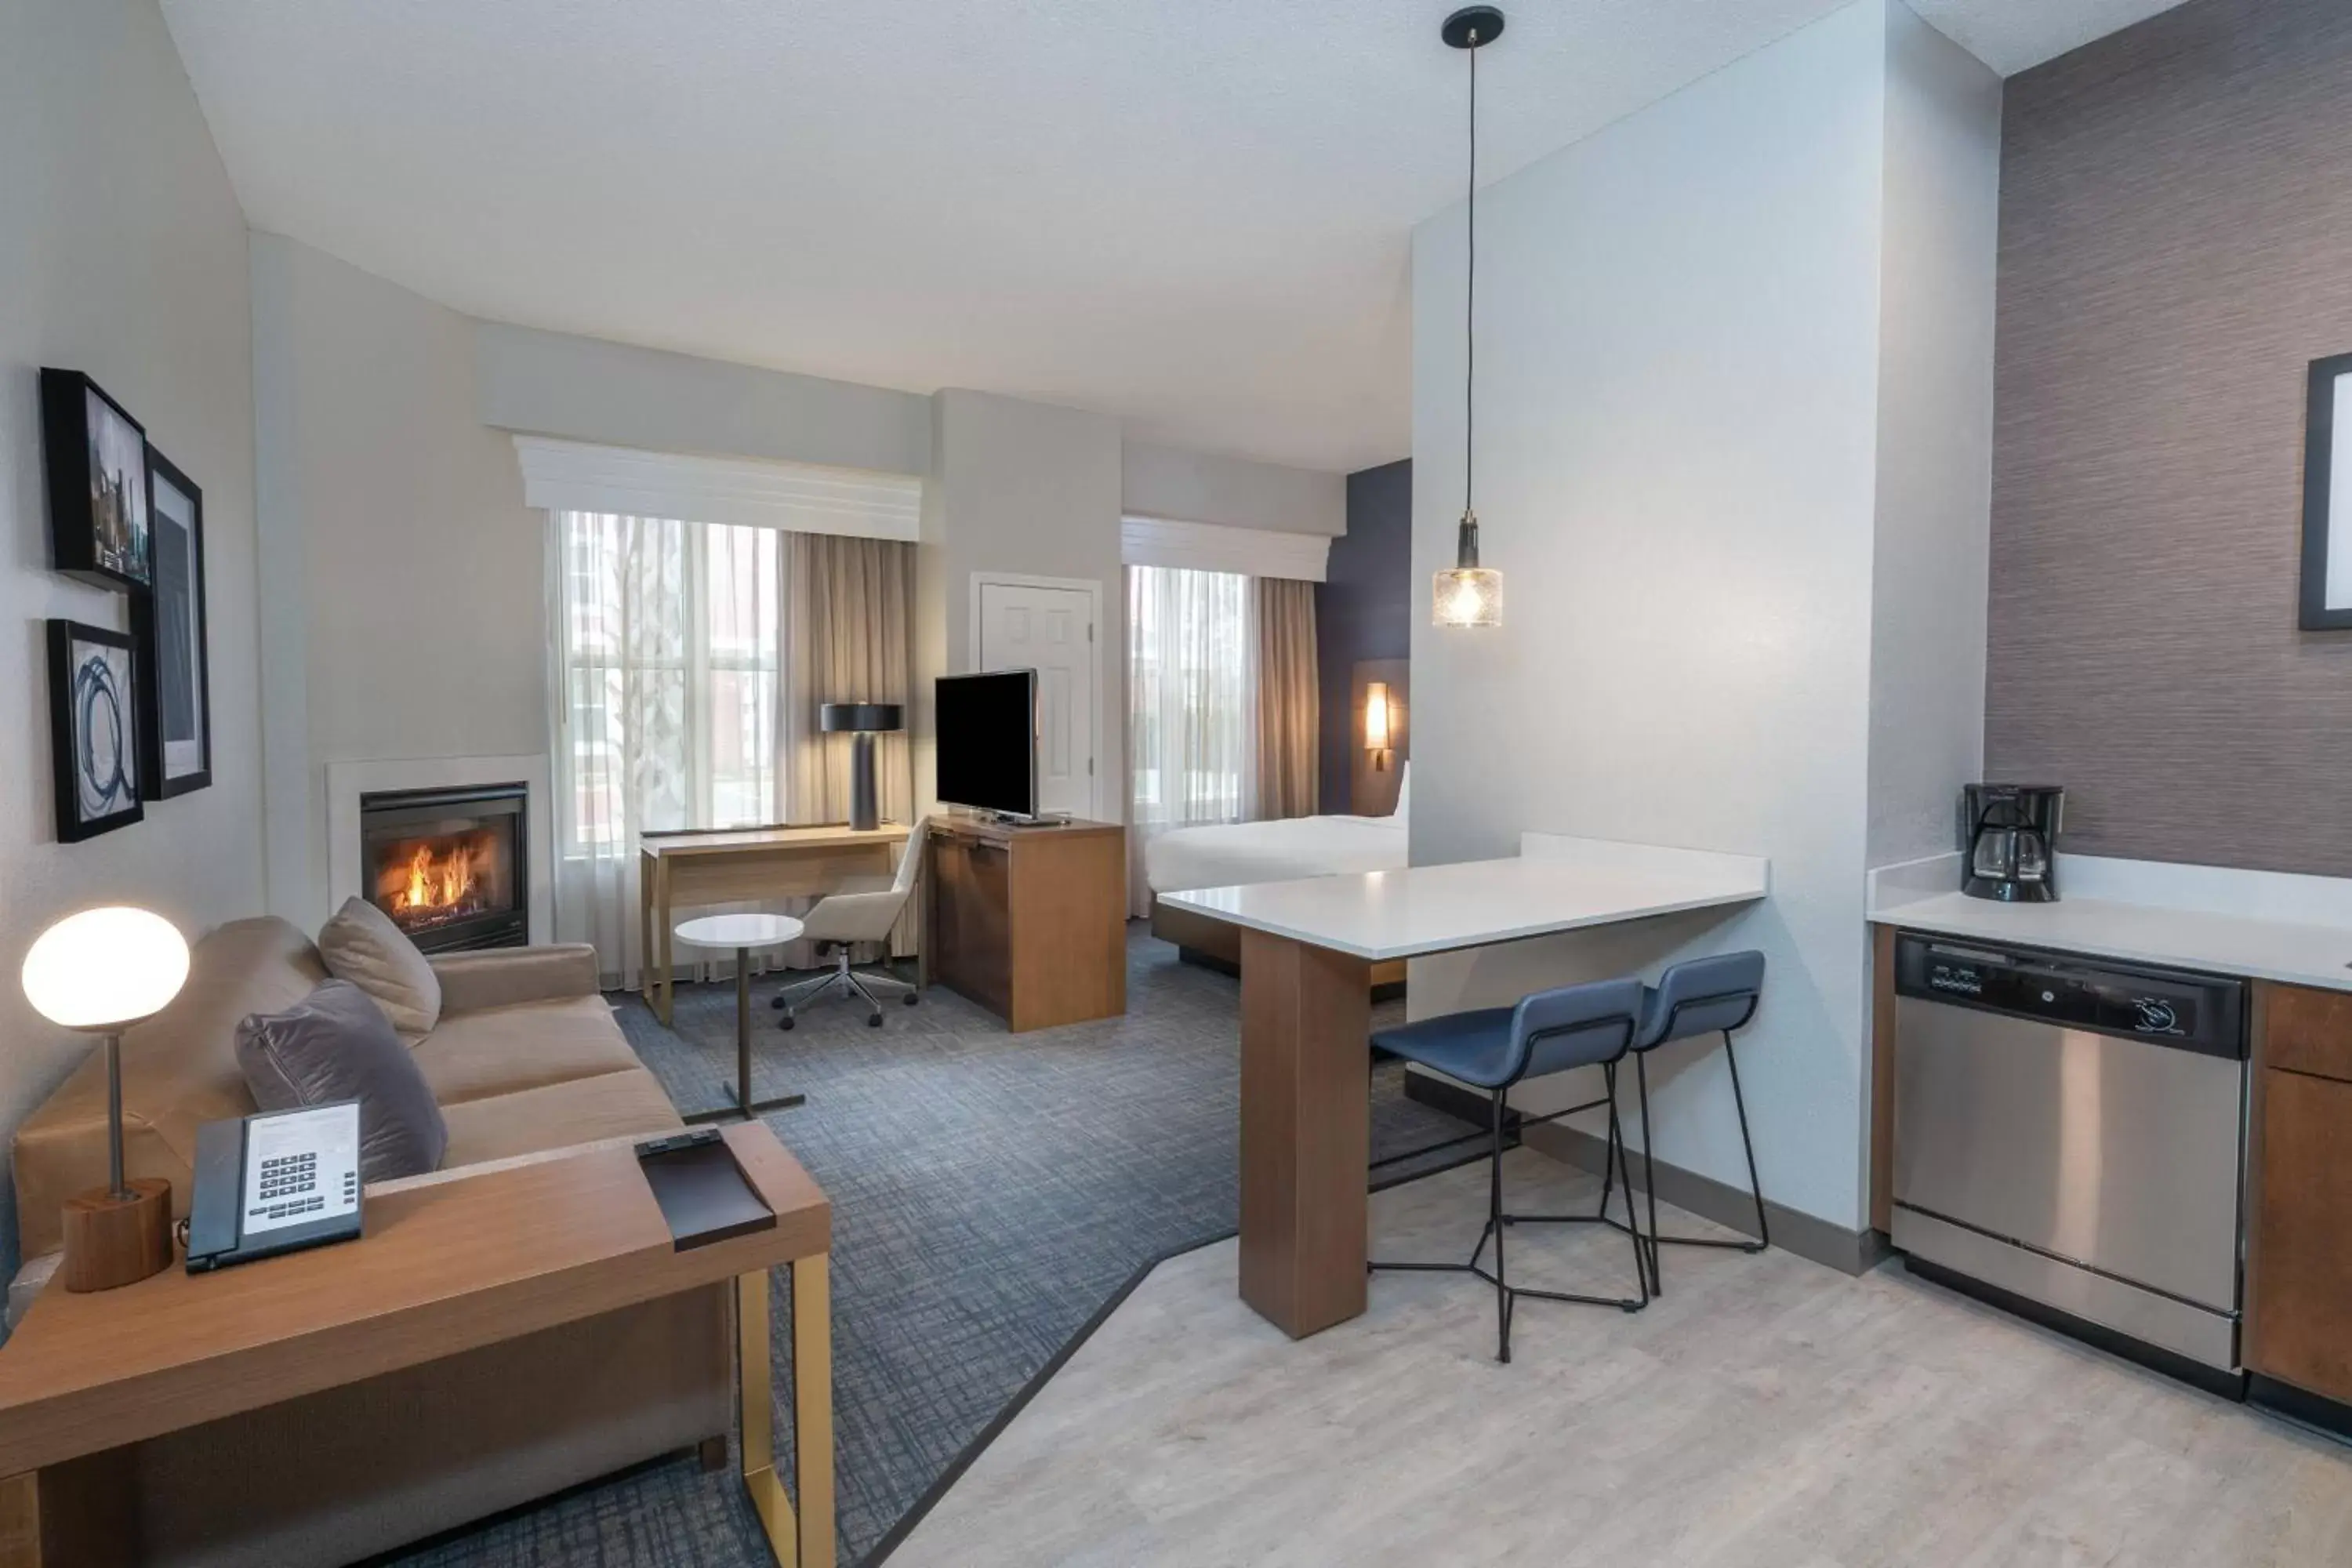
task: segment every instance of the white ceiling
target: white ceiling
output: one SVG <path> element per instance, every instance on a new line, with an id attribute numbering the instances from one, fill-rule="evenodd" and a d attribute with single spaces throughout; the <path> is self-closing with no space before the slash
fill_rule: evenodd
<path id="1" fill-rule="evenodd" d="M 920 392 L 958 384 L 1114 413 L 1139 437 L 1322 468 L 1356 468 L 1409 448 L 1408 233 L 1457 196 L 1463 172 L 1464 59 L 1434 37 L 1448 0 L 163 0 L 163 8 L 248 218 L 471 314 Z M 1499 176 L 1835 9 L 1846 0 L 1521 0 L 1500 46 L 1482 58 L 1483 174 Z M 1920 0 L 1918 10 L 1998 68 L 2011 72 L 2171 5 L 2175 0 Z"/>

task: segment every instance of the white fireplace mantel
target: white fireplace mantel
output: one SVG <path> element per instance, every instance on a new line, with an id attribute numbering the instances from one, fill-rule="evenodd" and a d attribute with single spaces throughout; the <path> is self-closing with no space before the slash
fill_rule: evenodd
<path id="1" fill-rule="evenodd" d="M 326 813 L 330 911 L 363 890 L 360 801 L 363 795 L 380 792 L 523 783 L 528 790 L 525 816 L 529 940 L 534 945 L 552 941 L 554 842 L 551 823 L 551 792 L 550 761 L 543 755 L 328 762 Z"/>

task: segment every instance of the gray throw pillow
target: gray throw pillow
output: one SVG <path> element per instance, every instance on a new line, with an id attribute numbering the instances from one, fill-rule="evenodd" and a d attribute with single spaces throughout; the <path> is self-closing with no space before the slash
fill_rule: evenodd
<path id="1" fill-rule="evenodd" d="M 372 1183 L 437 1170 L 447 1145 L 446 1123 L 418 1066 L 375 1001 L 349 981 L 330 980 L 318 986 L 303 1002 L 281 1013 L 248 1015 L 236 1027 L 238 1065 L 260 1110 L 278 1110 L 348 1100 L 360 1101 L 362 1178 Z"/>

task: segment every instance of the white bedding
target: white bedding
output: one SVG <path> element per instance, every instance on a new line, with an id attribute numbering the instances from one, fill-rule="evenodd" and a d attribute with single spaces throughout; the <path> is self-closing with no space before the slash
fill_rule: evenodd
<path id="1" fill-rule="evenodd" d="M 1334 816 L 1171 829 L 1150 839 L 1145 847 L 1146 878 L 1155 894 L 1275 881 L 1307 877 L 1402 868 L 1407 864 L 1407 818 L 1402 814 L 1387 817 Z"/>

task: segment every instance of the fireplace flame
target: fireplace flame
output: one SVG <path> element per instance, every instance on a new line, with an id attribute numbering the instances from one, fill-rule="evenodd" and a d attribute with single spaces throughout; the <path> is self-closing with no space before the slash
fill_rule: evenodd
<path id="1" fill-rule="evenodd" d="M 469 901 L 474 887 L 473 856 L 461 841 L 452 845 L 446 857 L 436 856 L 432 845 L 420 845 L 409 859 L 405 886 L 394 893 L 394 913 L 426 915 L 462 907 Z"/>

